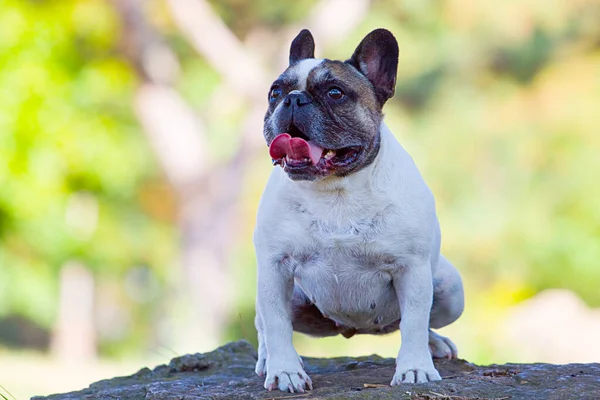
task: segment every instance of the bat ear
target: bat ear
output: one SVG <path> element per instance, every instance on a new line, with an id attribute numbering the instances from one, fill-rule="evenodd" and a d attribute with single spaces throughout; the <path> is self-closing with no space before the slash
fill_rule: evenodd
<path id="1" fill-rule="evenodd" d="M 360 43 L 347 63 L 354 66 L 358 70 L 371 82 L 375 89 L 377 98 L 381 105 L 394 95 L 395 89 L 399 53 L 398 44 L 392 33 L 384 29 L 377 29 L 368 34 Z"/>
<path id="2" fill-rule="evenodd" d="M 315 45 L 313 37 L 309 30 L 303 29 L 296 37 L 292 42 L 290 47 L 289 64 L 291 65 L 302 60 L 309 58 L 314 58 L 314 53 Z"/>

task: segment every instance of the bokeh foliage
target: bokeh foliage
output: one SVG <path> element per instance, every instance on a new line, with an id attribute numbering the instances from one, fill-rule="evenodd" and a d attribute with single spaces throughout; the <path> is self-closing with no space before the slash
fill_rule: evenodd
<path id="1" fill-rule="evenodd" d="M 3 1 L 0 8 L 0 188 L 0 315 L 20 314 L 50 329 L 56 316 L 58 272 L 62 265 L 71 260 L 81 262 L 101 280 L 122 281 L 133 266 L 149 266 L 159 281 L 174 253 L 172 221 L 152 215 L 152 191 L 165 185 L 132 110 L 132 95 L 137 83 L 135 74 L 118 52 L 120 30 L 117 18 L 109 4 L 102 1 Z M 147 325 L 147 318 L 140 318 L 141 306 L 131 301 L 122 305 L 126 309 L 131 306 L 131 315 L 137 326 Z"/>
<path id="2" fill-rule="evenodd" d="M 598 179 L 600 140 L 600 3 L 594 0 L 497 2 L 376 0 L 359 28 L 337 48 L 321 49 L 317 40 L 317 55 L 346 59 L 365 33 L 380 26 L 392 30 L 400 42 L 400 64 L 396 97 L 386 106 L 387 123 L 414 157 L 435 194 L 444 235 L 443 250 L 464 275 L 467 289 L 468 310 L 463 325 L 472 329 L 492 321 L 496 313 L 544 289 L 555 287 L 572 289 L 592 306 L 600 306 L 600 216 Z M 78 259 L 118 293 L 126 276 L 141 265 L 159 282 L 151 301 L 141 302 L 125 295 L 120 298 L 132 321 L 116 340 L 127 350 L 140 350 L 153 339 L 152 327 L 167 289 L 176 259 L 177 240 L 169 191 L 131 109 L 138 78 L 119 51 L 120 24 L 109 3 L 98 0 L 5 0 L 0 3 L 0 303 L 0 315 L 21 314 L 50 329 L 56 314 L 58 268 L 69 260 Z M 157 24 L 181 60 L 182 74 L 177 86 L 206 122 L 211 144 L 221 153 L 236 136 L 246 105 L 228 106 L 229 114 L 220 114 L 213 97 L 220 83 L 217 73 L 188 45 L 173 26 L 160 1 L 153 1 Z M 253 162 L 246 180 L 240 243 L 231 244 L 237 250 L 230 267 L 236 271 L 238 306 L 233 310 L 230 337 L 254 339 L 252 323 L 255 263 L 250 240 L 257 201 L 271 166 L 266 159 Z M 211 2 L 234 33 L 242 39 L 257 27 L 281 28 L 306 16 L 315 2 L 287 2 L 227 0 Z M 67 221 L 67 209 L 97 203 L 98 223 L 92 231 Z M 466 347 L 469 355 L 479 361 L 495 361 L 492 337 Z"/>

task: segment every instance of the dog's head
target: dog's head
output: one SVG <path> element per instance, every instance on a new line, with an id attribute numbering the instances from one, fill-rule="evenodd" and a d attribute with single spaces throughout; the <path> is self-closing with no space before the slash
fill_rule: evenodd
<path id="1" fill-rule="evenodd" d="M 378 153 L 380 141 L 379 128 L 382 117 L 382 108 L 386 101 L 394 95 L 398 57 L 398 42 L 388 30 L 378 29 L 368 34 L 357 47 L 350 59 L 343 61 L 314 58 L 314 40 L 309 30 L 302 30 L 291 44 L 288 68 L 275 80 L 268 93 L 269 107 L 265 117 L 264 134 L 274 164 L 282 166 L 292 180 L 317 180 L 329 176 L 345 176 L 370 164 Z"/>

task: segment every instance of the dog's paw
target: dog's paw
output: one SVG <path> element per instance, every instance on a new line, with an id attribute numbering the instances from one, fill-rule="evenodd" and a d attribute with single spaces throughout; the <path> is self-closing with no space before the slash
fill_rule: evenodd
<path id="1" fill-rule="evenodd" d="M 276 389 L 283 391 L 296 392 L 301 393 L 308 389 L 313 390 L 312 382 L 310 378 L 305 372 L 299 359 L 292 362 L 279 362 L 276 360 L 270 360 L 267 369 L 266 377 L 264 385 L 265 389 L 270 391 Z"/>
<path id="2" fill-rule="evenodd" d="M 255 366 L 255 372 L 257 376 L 262 377 L 266 375 L 267 371 L 266 355 L 262 354 L 259 351 L 258 359 Z M 299 356 L 298 355 L 298 359 L 300 363 L 302 368 L 304 368 L 304 363 L 303 359 Z"/>
<path id="3" fill-rule="evenodd" d="M 430 330 L 429 333 L 429 346 L 431 354 L 433 358 L 441 358 L 456 359 L 458 354 L 457 346 L 448 338 L 440 335 Z"/>
<path id="4" fill-rule="evenodd" d="M 427 382 L 441 380 L 441 377 L 434 366 L 431 358 L 427 354 L 427 356 L 419 358 L 401 357 L 397 360 L 395 373 L 390 386 L 398 385 L 405 383 L 425 383 Z"/>

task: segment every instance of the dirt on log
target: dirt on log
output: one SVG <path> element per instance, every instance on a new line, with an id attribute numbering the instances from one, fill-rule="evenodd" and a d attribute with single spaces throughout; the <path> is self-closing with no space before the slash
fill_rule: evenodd
<path id="1" fill-rule="evenodd" d="M 571 364 L 563 365 L 541 364 L 513 364 L 478 366 L 462 360 L 436 360 L 435 364 L 443 378 L 441 382 L 390 387 L 389 383 L 394 372 L 394 359 L 373 356 L 353 358 L 304 358 L 307 373 L 311 376 L 314 386 L 314 390 L 301 394 L 296 393 L 268 392 L 263 388 L 263 379 L 256 376 L 253 371 L 257 355 L 255 349 L 244 340 L 227 344 L 210 353 L 187 355 L 173 359 L 168 365 L 160 365 L 152 370 L 145 368 L 130 376 L 100 381 L 81 391 L 33 398 L 37 400 L 76 400 L 117 399 L 128 400 L 267 399 L 280 400 L 290 398 L 295 400 L 342 399 L 480 400 L 531 400 L 600 399 L 600 364 Z"/>

